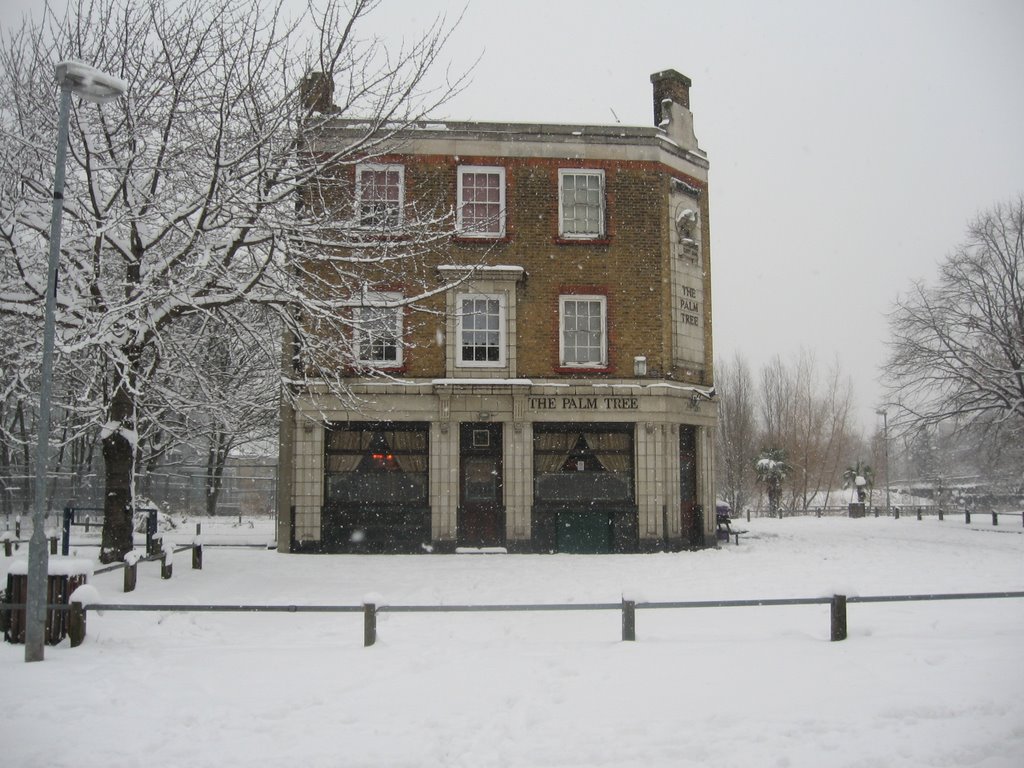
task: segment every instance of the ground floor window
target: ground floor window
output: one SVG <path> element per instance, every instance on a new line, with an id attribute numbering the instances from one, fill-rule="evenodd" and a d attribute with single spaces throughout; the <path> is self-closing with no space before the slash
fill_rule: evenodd
<path id="1" fill-rule="evenodd" d="M 535 499 L 544 501 L 588 500 L 595 499 L 632 501 L 634 497 L 633 466 L 633 426 L 629 424 L 544 425 L 534 424 Z"/>
<path id="2" fill-rule="evenodd" d="M 325 499 L 322 537 L 328 549 L 382 551 L 414 550 L 421 544 L 429 542 L 430 525 L 428 477 L 429 456 L 428 424 L 419 423 L 366 422 L 333 425 L 326 431 L 325 450 Z"/>

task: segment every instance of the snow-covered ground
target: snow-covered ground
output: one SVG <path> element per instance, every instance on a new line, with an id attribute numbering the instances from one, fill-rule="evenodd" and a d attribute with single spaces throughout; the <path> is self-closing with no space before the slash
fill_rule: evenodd
<path id="1" fill-rule="evenodd" d="M 25 664 L 22 646 L 0 645 L 0 760 L 4 765 L 101 767 L 156 764 L 199 766 L 549 766 L 926 767 L 1020 768 L 1024 763 L 1024 599 L 849 605 L 849 640 L 830 643 L 828 605 L 637 611 L 637 643 L 621 643 L 619 612 L 380 614 L 378 645 L 364 649 L 360 614 L 244 614 L 91 612 L 85 645 L 48 647 L 43 663 Z M 173 579 L 161 582 L 156 563 L 140 564 L 138 591 L 122 595 L 120 573 L 92 577 L 104 602 L 194 603 L 357 604 L 374 592 L 380 604 L 618 602 L 623 595 L 649 601 L 1024 590 L 1024 535 L 1018 526 L 964 525 L 962 520 L 808 518 L 740 522 L 751 534 L 714 551 L 640 556 L 289 556 L 258 548 L 210 548 L 200 572 L 179 555 Z"/>

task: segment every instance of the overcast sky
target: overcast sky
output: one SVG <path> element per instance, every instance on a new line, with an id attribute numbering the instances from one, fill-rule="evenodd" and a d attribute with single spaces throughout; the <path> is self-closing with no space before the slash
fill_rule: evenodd
<path id="1" fill-rule="evenodd" d="M 649 74 L 672 67 L 692 78 L 691 103 L 698 140 L 709 156 L 714 328 L 717 359 L 740 352 L 758 367 L 776 354 L 790 359 L 802 346 L 815 351 L 824 365 L 836 356 L 854 378 L 862 425 L 871 428 L 879 396 L 876 381 L 888 334 L 885 315 L 897 294 L 917 278 L 933 279 L 938 261 L 962 240 L 967 224 L 978 212 L 1024 191 L 1024 3 L 1019 0 L 802 0 L 709 2 L 698 0 L 385 0 L 370 22 L 371 30 L 391 40 L 413 35 L 440 13 L 465 14 L 447 49 L 453 68 L 465 68 L 481 56 L 468 87 L 439 116 L 453 119 L 645 125 L 654 123 Z M 0 23 L 5 27 L 39 0 L 0 0 Z"/>

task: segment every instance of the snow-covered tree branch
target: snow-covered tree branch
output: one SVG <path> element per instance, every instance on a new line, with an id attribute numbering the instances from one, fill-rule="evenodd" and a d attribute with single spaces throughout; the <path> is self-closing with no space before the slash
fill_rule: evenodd
<path id="1" fill-rule="evenodd" d="M 400 51 L 388 51 L 376 39 L 361 37 L 361 24 L 377 3 L 327 0 L 304 17 L 315 21 L 310 37 L 276 5 L 201 0 L 95 0 L 74 5 L 67 20 L 50 15 L 6 37 L 0 57 L 0 316 L 38 321 L 42 316 L 58 93 L 53 74 L 56 62 L 76 58 L 128 81 L 128 98 L 102 105 L 75 103 L 72 109 L 57 315 L 61 403 L 101 433 L 106 475 L 106 510 L 102 559 L 118 559 L 131 545 L 132 490 L 140 443 L 162 429 L 161 414 L 180 414 L 210 393 L 187 338 L 201 328 L 203 337 L 277 362 L 282 326 L 301 352 L 287 374 L 343 394 L 346 364 L 353 359 L 353 297 L 418 275 L 422 282 L 399 300 L 411 305 L 444 289 L 415 266 L 419 257 L 438 248 L 451 234 L 451 212 L 407 208 L 400 222 L 384 221 L 371 233 L 355 209 L 351 167 L 392 148 L 395 134 L 438 107 L 462 86 L 461 76 L 430 89 L 425 77 L 436 68 L 451 26 L 442 18 Z M 318 141 L 325 118 L 358 117 L 360 130 L 346 132 L 347 140 Z M 29 354 L 19 366 L 36 364 Z"/>

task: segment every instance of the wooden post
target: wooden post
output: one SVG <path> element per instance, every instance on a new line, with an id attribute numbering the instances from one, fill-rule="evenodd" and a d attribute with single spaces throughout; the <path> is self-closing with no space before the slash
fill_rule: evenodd
<path id="1" fill-rule="evenodd" d="M 822 514 L 822 512 L 821 507 L 817 507 L 816 510 L 816 518 L 820 519 Z"/>
<path id="2" fill-rule="evenodd" d="M 203 566 L 202 562 L 203 556 L 202 544 L 194 544 L 192 550 L 192 568 L 195 570 L 201 570 Z"/>
<path id="3" fill-rule="evenodd" d="M 124 577 L 123 590 L 125 593 L 135 591 L 137 580 L 137 563 L 126 563 L 124 569 Z"/>
<path id="4" fill-rule="evenodd" d="M 173 567 L 173 563 L 167 563 L 167 552 L 162 552 L 160 557 L 161 569 L 161 579 L 168 579 L 172 578 Z"/>
<path id="5" fill-rule="evenodd" d="M 82 603 L 76 601 L 71 603 L 69 619 L 68 632 L 71 647 L 78 647 L 83 643 L 86 633 L 86 611 Z"/>
<path id="6" fill-rule="evenodd" d="M 838 641 L 847 639 L 847 616 L 846 609 L 847 599 L 845 595 L 833 595 L 831 602 L 831 641 Z"/>
<path id="7" fill-rule="evenodd" d="M 21 540 L 21 520 L 19 515 L 15 520 L 15 538 Z"/>
<path id="8" fill-rule="evenodd" d="M 636 641 L 635 626 L 635 601 L 623 599 L 621 607 L 622 613 L 622 641 Z"/>
<path id="9" fill-rule="evenodd" d="M 917 507 L 917 520 L 920 521 L 922 520 L 922 512 L 921 507 Z"/>
<path id="10" fill-rule="evenodd" d="M 996 510 L 993 510 L 991 514 L 992 514 L 992 522 L 993 526 L 998 526 L 998 514 Z"/>
<path id="11" fill-rule="evenodd" d="M 72 507 L 66 507 L 63 509 L 62 530 L 62 535 L 61 554 L 65 556 L 69 555 L 71 527 L 73 522 L 74 510 Z"/>
<path id="12" fill-rule="evenodd" d="M 364 603 L 364 647 L 368 647 L 374 645 L 376 641 L 376 606 L 372 603 Z"/>
<path id="13" fill-rule="evenodd" d="M 147 510 L 146 539 L 146 551 L 148 556 L 156 555 L 161 550 L 162 537 L 158 537 L 158 513 L 156 508 Z"/>
<path id="14" fill-rule="evenodd" d="M 899 505 L 892 507 L 893 511 L 894 519 L 899 519 L 900 517 L 901 511 Z"/>
<path id="15" fill-rule="evenodd" d="M 966 504 L 964 508 L 965 516 L 965 524 L 971 524 L 971 513 L 969 508 Z"/>
<path id="16" fill-rule="evenodd" d="M 10 557 L 13 556 L 13 546 L 12 541 L 8 538 L 4 538 L 4 552 L 6 557 Z"/>
<path id="17" fill-rule="evenodd" d="M 201 522 L 197 522 L 196 525 L 196 535 L 197 537 L 201 535 Z"/>
<path id="18" fill-rule="evenodd" d="M 50 555 L 56 556 L 58 551 L 58 538 L 55 536 L 51 536 L 49 539 L 49 551 Z"/>
<path id="19" fill-rule="evenodd" d="M 944 513 L 942 508 L 941 505 L 938 509 L 938 518 L 940 522 L 944 520 Z"/>

